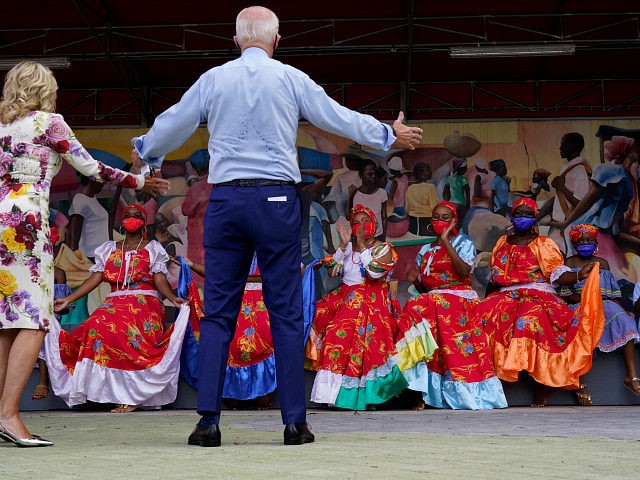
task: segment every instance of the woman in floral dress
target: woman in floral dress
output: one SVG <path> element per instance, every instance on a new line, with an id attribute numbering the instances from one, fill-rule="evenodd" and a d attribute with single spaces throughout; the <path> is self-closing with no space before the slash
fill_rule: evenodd
<path id="1" fill-rule="evenodd" d="M 516 382 L 520 371 L 527 371 L 534 380 L 534 407 L 546 406 L 550 387 L 579 388 L 579 377 L 591 368 L 593 351 L 602 333 L 604 318 L 599 282 L 599 269 L 597 263 L 590 263 L 576 272 L 568 271 L 558 247 L 550 238 L 538 235 L 535 223 L 538 208 L 534 199 L 522 198 L 515 202 L 512 211 L 512 221 L 514 232 L 499 239 L 491 255 L 492 282 L 489 287 L 499 288 L 478 304 L 477 315 L 488 333 L 496 373 L 502 381 Z M 582 295 L 581 307 L 573 312 L 557 294 L 553 285 L 570 285 L 582 279 L 587 279 Z"/>
<path id="2" fill-rule="evenodd" d="M 483 326 L 472 314 L 478 303 L 478 295 L 471 287 L 471 275 L 475 262 L 476 250 L 471 238 L 454 230 L 458 220 L 455 203 L 442 202 L 434 207 L 431 222 L 437 239 L 421 248 L 416 259 L 417 269 L 407 274 L 420 294 L 406 303 L 402 315 L 407 316 L 417 325 L 426 320 L 439 347 L 424 369 L 424 362 L 417 364 L 412 373 L 404 372 L 409 380 L 411 389 L 421 391 L 425 403 L 438 408 L 477 409 L 505 408 L 507 404 L 500 380 L 495 375 L 490 352 Z M 415 409 L 425 406 L 420 403 Z"/>
<path id="3" fill-rule="evenodd" d="M 403 375 L 396 356 L 397 322 L 400 306 L 385 280 L 397 261 L 397 255 L 390 244 L 381 242 L 375 238 L 376 218 L 372 211 L 361 205 L 357 205 L 352 209 L 351 222 L 353 241 L 344 229 L 339 229 L 342 242 L 339 249 L 330 257 L 325 258 L 321 263 L 328 267 L 331 276 L 342 275 L 344 284 L 318 302 L 309 340 L 307 344 L 306 355 L 313 367 L 317 371 L 311 395 L 311 401 L 354 410 L 364 410 L 371 406 L 385 402 L 406 388 L 408 384 Z"/>
<path id="4" fill-rule="evenodd" d="M 174 401 L 177 393 L 180 353 L 188 319 L 188 310 L 181 311 L 175 323 L 165 330 L 164 326 L 165 316 L 160 294 L 178 307 L 187 301 L 173 293 L 166 277 L 169 257 L 158 242 L 146 240 L 146 212 L 139 205 L 131 204 L 124 211 L 122 223 L 125 230 L 125 238 L 119 242 L 107 241 L 95 251 L 96 264 L 91 268 L 92 274 L 79 288 L 67 297 L 55 300 L 54 305 L 56 311 L 62 310 L 74 301 L 90 292 L 104 281 L 110 284 L 111 292 L 100 307 L 71 333 L 62 330 L 55 320 L 50 333 L 45 339 L 45 355 L 54 393 L 71 407 L 88 401 L 119 404 L 112 413 L 128 413 L 140 406 L 156 407 Z"/>
<path id="5" fill-rule="evenodd" d="M 111 168 L 93 159 L 80 144 L 62 116 L 54 114 L 57 84 L 50 70 L 35 62 L 22 62 L 10 70 L 6 76 L 0 108 L 0 396 L 0 437 L 21 446 L 47 446 L 53 443 L 31 434 L 19 416 L 19 401 L 38 354 L 44 336 L 54 318 L 53 307 L 53 256 L 48 222 L 49 212 L 49 192 L 52 179 L 59 172 L 63 159 L 83 174 L 99 181 L 119 184 L 126 188 L 144 188 L 152 193 L 169 189 L 166 180 L 148 179 Z"/>

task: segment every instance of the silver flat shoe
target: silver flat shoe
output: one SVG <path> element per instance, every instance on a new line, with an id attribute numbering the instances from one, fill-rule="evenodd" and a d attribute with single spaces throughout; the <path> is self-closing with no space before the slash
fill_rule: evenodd
<path id="1" fill-rule="evenodd" d="M 55 444 L 50 441 L 35 435 L 31 437 L 27 438 L 19 438 L 14 432 L 9 429 L 0 421 L 0 437 L 5 440 L 14 444 L 19 447 L 42 447 L 51 446 Z"/>

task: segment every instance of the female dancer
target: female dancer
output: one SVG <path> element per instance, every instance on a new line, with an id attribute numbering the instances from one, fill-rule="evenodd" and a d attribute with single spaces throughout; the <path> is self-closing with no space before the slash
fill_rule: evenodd
<path id="1" fill-rule="evenodd" d="M 317 371 L 311 395 L 311 401 L 354 410 L 363 410 L 386 401 L 406 388 L 408 384 L 401 372 L 396 356 L 397 319 L 400 308 L 386 281 L 397 260 L 397 255 L 391 245 L 376 240 L 376 218 L 372 211 L 358 204 L 352 210 L 351 220 L 352 240 L 344 228 L 340 228 L 341 244 L 334 254 L 320 262 L 329 268 L 330 276 L 342 275 L 343 283 L 340 287 L 320 300 L 316 307 L 316 313 L 307 347 L 307 357 Z"/>
<path id="2" fill-rule="evenodd" d="M 587 264 L 577 272 L 568 271 L 558 247 L 551 239 L 538 235 L 535 224 L 538 207 L 534 199 L 522 198 L 515 202 L 512 211 L 513 233 L 500 238 L 491 254 L 492 286 L 500 289 L 488 295 L 478 306 L 477 315 L 488 333 L 495 368 L 499 379 L 506 381 L 517 382 L 519 372 L 525 370 L 536 380 L 533 407 L 545 406 L 548 399 L 548 387 L 580 388 L 579 377 L 591 368 L 593 351 L 602 333 L 604 318 L 599 288 L 599 269 L 596 262 Z M 580 308 L 572 312 L 557 294 L 552 285 L 568 285 L 587 278 Z"/>
<path id="3" fill-rule="evenodd" d="M 155 407 L 174 401 L 176 397 L 181 347 L 188 319 L 188 309 L 182 310 L 174 324 L 164 330 L 164 309 L 160 295 L 170 300 L 178 308 L 186 301 L 174 294 L 166 278 L 168 255 L 157 241 L 148 241 L 145 234 L 146 214 L 142 207 L 132 204 L 124 210 L 122 223 L 125 229 L 125 238 L 119 242 L 107 241 L 96 250 L 96 263 L 90 270 L 94 273 L 78 289 L 68 296 L 54 301 L 55 311 L 65 309 L 70 303 L 87 294 L 104 281 L 111 285 L 111 292 L 101 306 L 71 333 L 61 331 L 58 323 L 54 321 L 51 332 L 45 339 L 45 354 L 53 391 L 71 407 L 88 401 L 117 404 L 112 413 L 128 413 L 141 406 Z"/>
<path id="4" fill-rule="evenodd" d="M 484 329 L 472 313 L 478 303 L 478 295 L 471 287 L 471 274 L 475 262 L 476 250 L 470 237 L 458 233 L 455 228 L 458 221 L 455 203 L 441 202 L 433 210 L 431 223 L 437 239 L 421 248 L 416 259 L 417 268 L 408 277 L 420 293 L 417 297 L 409 300 L 403 310 L 403 316 L 409 316 L 416 325 L 425 318 L 429 323 L 432 333 L 439 348 L 423 370 L 411 379 L 409 388 L 423 392 L 424 402 L 437 408 L 478 409 L 505 408 L 507 404 L 500 381 L 495 375 Z M 416 409 L 423 409 L 425 404 L 419 404 Z"/>
<path id="5" fill-rule="evenodd" d="M 637 374 L 635 359 L 635 344 L 640 342 L 637 320 L 633 316 L 625 311 L 621 302 L 621 293 L 618 283 L 609 269 L 609 264 L 605 259 L 595 255 L 598 244 L 598 228 L 588 224 L 579 224 L 571 229 L 569 237 L 577 254 L 566 259 L 565 264 L 573 272 L 577 272 L 586 265 L 597 261 L 600 266 L 600 290 L 603 300 L 605 320 L 604 330 L 597 347 L 601 352 L 611 352 L 618 349 L 622 350 L 627 375 L 623 381 L 624 385 L 636 395 L 640 395 L 640 380 Z M 573 309 L 579 308 L 584 281 L 579 281 L 571 285 L 563 285 L 558 292 Z M 586 384 L 581 377 L 580 388 L 575 392 L 577 402 L 583 406 L 589 406 L 593 403 Z"/>

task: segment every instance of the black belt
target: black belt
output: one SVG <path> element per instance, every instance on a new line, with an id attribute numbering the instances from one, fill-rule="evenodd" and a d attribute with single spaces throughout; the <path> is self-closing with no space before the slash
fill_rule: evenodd
<path id="1" fill-rule="evenodd" d="M 248 187 L 253 187 L 272 186 L 285 185 L 292 186 L 296 183 L 292 181 L 286 181 L 266 179 L 238 179 L 230 181 L 214 184 L 214 186 L 225 186 Z"/>

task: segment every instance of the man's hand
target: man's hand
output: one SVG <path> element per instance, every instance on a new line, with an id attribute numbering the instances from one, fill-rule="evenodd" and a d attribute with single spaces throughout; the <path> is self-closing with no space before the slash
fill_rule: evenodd
<path id="1" fill-rule="evenodd" d="M 140 190 L 150 194 L 154 196 L 157 194 L 164 195 L 168 193 L 170 188 L 170 184 L 168 180 L 152 177 L 147 176 L 144 177 L 145 181 L 143 188 Z"/>
<path id="2" fill-rule="evenodd" d="M 395 142 L 391 146 L 391 148 L 398 149 L 406 149 L 415 150 L 415 147 L 421 142 L 423 130 L 418 127 L 410 127 L 404 124 L 404 113 L 400 112 L 397 119 L 394 122 L 392 126 L 394 133 L 397 137 Z"/>
<path id="3" fill-rule="evenodd" d="M 139 168 L 144 166 L 145 164 L 141 159 L 136 149 L 134 148 L 131 153 L 131 159 L 133 166 L 135 166 Z"/>

